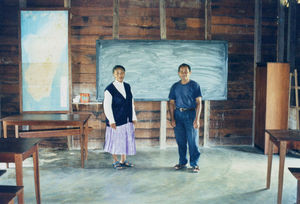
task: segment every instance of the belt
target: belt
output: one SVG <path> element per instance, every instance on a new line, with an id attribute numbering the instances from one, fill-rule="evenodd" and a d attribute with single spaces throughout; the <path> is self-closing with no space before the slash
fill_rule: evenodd
<path id="1" fill-rule="evenodd" d="M 181 112 L 190 111 L 192 111 L 196 109 L 194 108 L 175 108 L 177 109 Z"/>

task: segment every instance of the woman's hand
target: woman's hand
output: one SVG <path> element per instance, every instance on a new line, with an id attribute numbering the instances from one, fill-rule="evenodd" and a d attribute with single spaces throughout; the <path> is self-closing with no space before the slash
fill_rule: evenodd
<path id="1" fill-rule="evenodd" d="M 133 126 L 136 126 L 137 122 L 138 121 L 134 120 L 131 122 L 135 125 Z"/>
<path id="2" fill-rule="evenodd" d="M 112 123 L 111 125 L 110 123 L 110 127 L 116 130 L 116 123 Z"/>

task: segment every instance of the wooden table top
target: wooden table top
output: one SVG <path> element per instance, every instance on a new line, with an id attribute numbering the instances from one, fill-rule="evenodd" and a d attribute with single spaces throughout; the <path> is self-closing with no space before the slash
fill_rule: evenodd
<path id="1" fill-rule="evenodd" d="M 298 181 L 300 178 L 300 168 L 294 168 L 290 167 L 288 168 L 290 172 L 295 176 L 293 177 L 296 177 Z"/>
<path id="2" fill-rule="evenodd" d="M 32 147 L 41 141 L 41 139 L 37 138 L 0 138 L 0 153 L 17 153 L 17 154 L 26 152 Z M 1 157 L 0 159 L 1 161 Z"/>
<path id="3" fill-rule="evenodd" d="M 31 114 L 27 113 L 23 114 L 11 116 L 10 116 L 0 119 L 3 121 L 15 122 L 20 121 L 35 121 L 44 122 L 63 121 L 84 121 L 88 120 L 91 115 L 91 114 L 81 114 L 76 113 L 64 114 L 40 114 Z"/>
<path id="4" fill-rule="evenodd" d="M 265 131 L 271 135 L 269 136 L 271 136 L 277 140 L 280 141 L 300 141 L 300 130 L 267 130 Z"/>
<path id="5" fill-rule="evenodd" d="M 21 186 L 16 186 L 4 185 L 0 185 L 0 193 L 7 194 L 17 194 L 25 187 Z"/>

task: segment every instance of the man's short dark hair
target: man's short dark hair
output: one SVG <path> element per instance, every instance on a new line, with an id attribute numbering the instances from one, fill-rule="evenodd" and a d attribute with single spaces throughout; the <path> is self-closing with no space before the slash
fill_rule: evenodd
<path id="1" fill-rule="evenodd" d="M 184 63 L 180 65 L 179 64 L 178 71 L 179 72 L 180 72 L 180 68 L 183 67 L 188 67 L 188 68 L 191 73 L 191 69 L 190 65 Z"/>
<path id="2" fill-rule="evenodd" d="M 121 65 L 115 65 L 112 70 L 113 74 L 116 69 L 121 69 L 125 72 L 126 71 L 124 67 Z"/>

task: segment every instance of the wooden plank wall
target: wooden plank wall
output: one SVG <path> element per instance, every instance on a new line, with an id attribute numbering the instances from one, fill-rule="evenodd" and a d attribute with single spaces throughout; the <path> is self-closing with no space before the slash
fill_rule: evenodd
<path id="1" fill-rule="evenodd" d="M 227 145 L 252 144 L 253 67 L 254 13 L 254 1 L 228 0 L 211 0 L 210 32 L 212 40 L 228 40 L 229 48 L 228 85 L 228 101 L 211 101 L 210 120 L 208 144 L 213 145 Z M 97 39 L 112 39 L 113 33 L 113 3 L 117 1 L 107 0 L 71 0 L 71 46 L 72 68 L 72 91 L 73 97 L 83 92 L 91 94 L 91 99 L 95 100 L 96 86 L 96 50 L 95 43 Z M 2 113 L 2 117 L 19 113 L 18 42 L 18 0 L 1 0 L 0 25 L 0 90 Z M 156 40 L 160 39 L 160 19 L 159 0 L 119 0 L 119 39 L 143 39 Z M 165 0 L 167 40 L 205 40 L 205 0 Z M 136 109 L 139 122 L 136 129 L 136 135 L 140 142 L 158 145 L 160 122 L 160 102 L 136 102 Z M 276 58 L 276 9 L 276 1 L 263 0 L 263 32 L 262 59 L 273 62 Z M 102 148 L 105 126 L 102 105 L 80 105 L 78 111 L 93 113 L 92 119 L 88 125 L 94 129 L 90 135 L 89 147 Z M 43 0 L 27 0 L 27 7 L 63 7 L 64 0 L 47 1 Z M 174 143 L 174 136 L 172 128 L 167 123 L 167 131 L 168 143 Z M 202 113 L 200 137 L 203 138 L 203 111 Z M 74 137 L 74 147 L 78 147 L 78 141 Z M 299 51 L 300 46 L 296 46 Z"/>
<path id="2" fill-rule="evenodd" d="M 211 24 L 212 40 L 228 40 L 228 101 L 211 101 L 210 132 L 210 136 L 209 143 L 220 145 L 227 144 L 251 144 L 252 140 L 252 133 L 251 135 L 252 125 L 253 83 L 254 33 L 254 1 L 241 1 L 231 0 L 227 1 L 224 0 L 220 1 L 212 1 L 212 9 Z"/>

